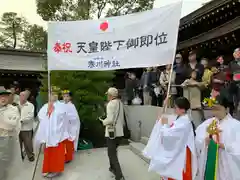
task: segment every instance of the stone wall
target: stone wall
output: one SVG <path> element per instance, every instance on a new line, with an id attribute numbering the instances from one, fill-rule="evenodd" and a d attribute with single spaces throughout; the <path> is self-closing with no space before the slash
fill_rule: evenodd
<path id="1" fill-rule="evenodd" d="M 163 112 L 163 111 L 162 107 L 148 106 L 125 106 L 125 111 L 128 124 L 129 128 L 131 132 L 131 139 L 134 141 L 140 141 L 141 137 L 149 137 L 151 133 L 153 127 L 155 123 L 159 113 Z M 191 116 L 195 125 L 197 126 L 203 121 L 199 118 L 201 117 L 199 111 L 194 110 L 196 111 L 191 111 Z M 205 118 L 207 118 L 211 117 L 209 110 L 204 112 Z M 174 112 L 174 109 L 168 109 L 167 114 L 170 114 Z"/>

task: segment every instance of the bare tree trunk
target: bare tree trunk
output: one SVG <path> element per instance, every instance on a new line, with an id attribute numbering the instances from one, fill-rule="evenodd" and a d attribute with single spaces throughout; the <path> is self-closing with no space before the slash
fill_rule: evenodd
<path id="1" fill-rule="evenodd" d="M 87 16 L 87 19 L 89 19 L 90 15 L 91 4 L 90 0 L 86 0 L 87 10 L 87 14 L 86 12 Z"/>
<path id="2" fill-rule="evenodd" d="M 13 45 L 14 50 L 15 49 L 17 44 L 17 38 L 15 26 L 15 24 L 14 20 L 12 25 L 13 31 L 13 42 L 14 40 Z"/>

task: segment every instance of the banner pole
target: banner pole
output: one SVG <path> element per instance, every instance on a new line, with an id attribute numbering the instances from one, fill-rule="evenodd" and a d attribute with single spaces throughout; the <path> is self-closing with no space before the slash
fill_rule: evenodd
<path id="1" fill-rule="evenodd" d="M 48 70 L 48 102 L 50 102 L 50 97 L 51 99 L 50 95 L 51 97 L 51 72 L 52 71 Z"/>
<path id="2" fill-rule="evenodd" d="M 170 95 L 171 97 L 170 93 L 172 81 L 171 80 L 172 78 L 173 68 L 175 60 L 176 53 L 177 47 L 177 42 L 176 44 L 175 53 L 173 55 L 172 60 L 170 73 L 168 85 L 166 97 L 166 99 L 165 99 L 166 101 L 164 101 L 162 113 L 161 111 L 159 111 L 158 115 L 158 119 L 159 121 L 162 115 L 163 114 L 167 112 L 168 105 L 169 99 Z M 181 0 L 181 7 L 182 9 L 183 1 L 183 0 Z M 179 25 L 180 23 L 180 18 L 179 20 Z M 180 15 L 181 17 L 181 12 Z M 178 32 L 177 35 L 178 37 Z"/>
<path id="3" fill-rule="evenodd" d="M 39 161 L 40 155 L 43 147 L 42 143 L 39 148 L 39 149 L 36 161 L 34 168 L 33 174 L 32 176 L 32 180 L 35 180 L 35 178 L 37 167 Z M 48 84 L 48 103 L 50 102 L 51 94 L 51 75 L 50 77 L 51 73 L 49 69 L 47 74 L 48 78 L 47 76 Z"/>
<path id="4" fill-rule="evenodd" d="M 170 73 L 167 91 L 166 98 L 164 101 L 163 110 L 161 114 L 160 115 L 160 110 L 158 116 L 158 120 L 161 120 L 161 116 L 166 113 L 168 106 L 170 92 L 171 88 L 172 78 L 173 68 L 175 60 L 177 47 L 177 42 L 176 44 L 175 53 L 173 55 L 172 60 Z M 183 0 L 181 0 L 181 7 L 182 9 L 183 1 Z M 161 176 L 160 175 L 160 180 L 164 179 Z M 180 18 L 179 20 L 179 25 L 180 23 Z M 161 132 L 161 137 L 162 137 L 162 133 Z M 178 32 L 177 35 L 178 37 Z M 162 138 L 161 139 L 162 142 Z"/>

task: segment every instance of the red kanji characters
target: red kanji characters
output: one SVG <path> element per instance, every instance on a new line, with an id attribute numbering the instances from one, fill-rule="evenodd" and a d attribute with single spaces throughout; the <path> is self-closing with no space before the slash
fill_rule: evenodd
<path id="1" fill-rule="evenodd" d="M 72 43 L 66 42 L 62 44 L 62 48 L 64 53 L 72 53 L 71 44 Z"/>
<path id="2" fill-rule="evenodd" d="M 54 52 L 59 53 L 63 52 L 66 53 L 72 53 L 71 44 L 72 43 L 66 42 L 62 44 L 58 42 L 56 42 L 53 48 Z"/>
<path id="3" fill-rule="evenodd" d="M 53 48 L 54 52 L 58 53 L 62 52 L 62 48 L 61 43 L 57 42 L 56 42 Z"/>

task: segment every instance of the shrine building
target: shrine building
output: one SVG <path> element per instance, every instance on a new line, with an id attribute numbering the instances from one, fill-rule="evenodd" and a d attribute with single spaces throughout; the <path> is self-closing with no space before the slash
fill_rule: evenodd
<path id="1" fill-rule="evenodd" d="M 20 85 L 20 89 L 24 89 L 27 88 L 35 90 L 40 86 L 40 82 L 39 79 L 44 71 L 46 71 L 46 55 L 45 53 L 35 52 L 13 49 L 0 49 L 0 86 L 4 86 L 5 88 L 9 88 L 9 85 L 13 83 L 13 81 L 18 81 Z"/>

